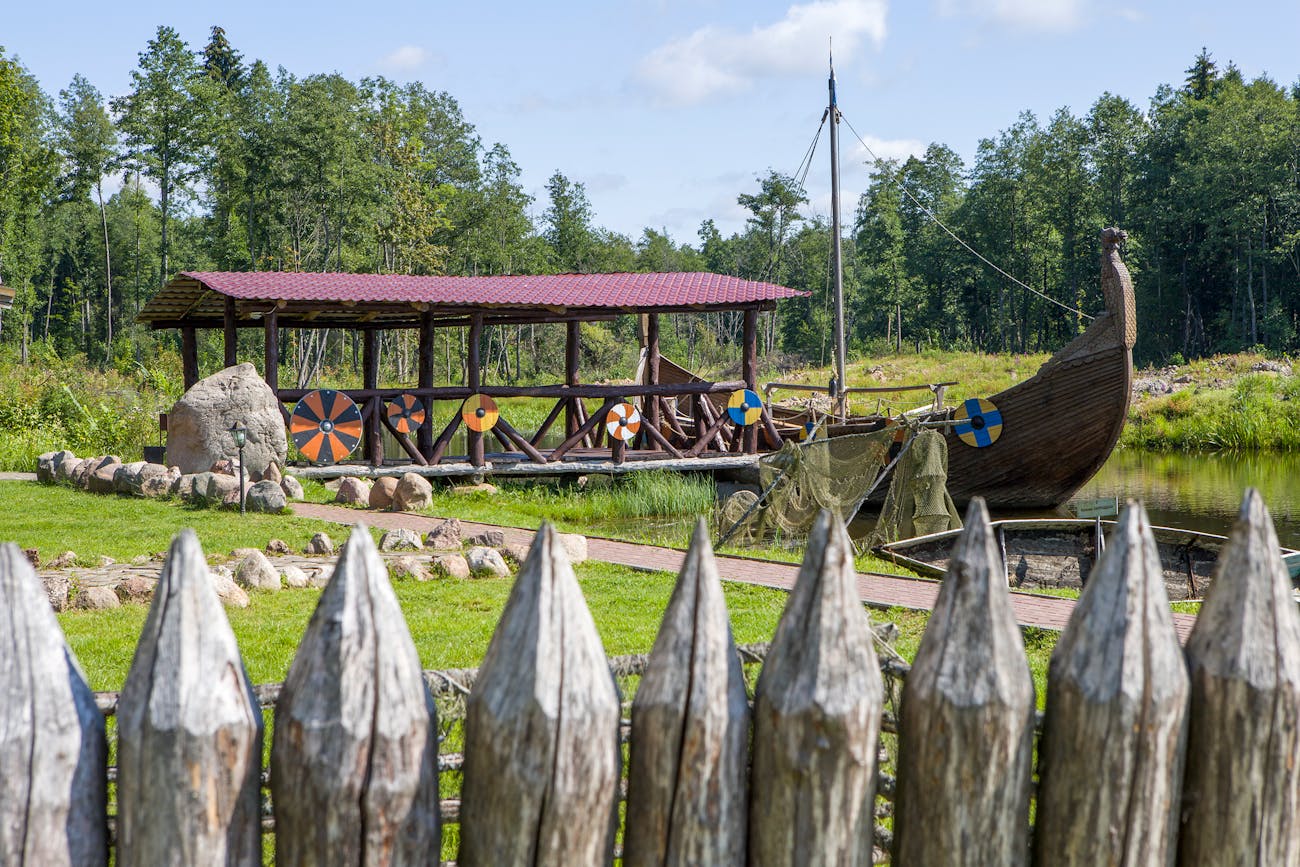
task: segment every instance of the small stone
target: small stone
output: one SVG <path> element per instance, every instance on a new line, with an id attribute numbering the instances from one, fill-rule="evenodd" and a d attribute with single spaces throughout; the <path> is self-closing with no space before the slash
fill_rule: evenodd
<path id="1" fill-rule="evenodd" d="M 420 550 L 423 546 L 418 533 L 408 528 L 393 528 L 385 532 L 380 540 L 379 547 L 381 551 Z"/>
<path id="2" fill-rule="evenodd" d="M 314 588 L 322 589 L 328 585 L 333 573 L 333 566 L 325 566 L 309 573 L 309 585 Z"/>
<path id="3" fill-rule="evenodd" d="M 475 577 L 506 577 L 510 574 L 508 568 L 501 555 L 495 548 L 477 546 L 470 549 L 466 557 L 470 574 Z"/>
<path id="4" fill-rule="evenodd" d="M 452 492 L 457 495 L 468 495 L 473 494 L 496 495 L 499 489 L 495 485 L 485 482 L 473 485 L 456 486 L 452 488 Z"/>
<path id="5" fill-rule="evenodd" d="M 151 555 L 145 554 L 141 554 L 132 558 L 130 562 L 132 566 L 145 566 L 149 564 L 152 559 Z"/>
<path id="6" fill-rule="evenodd" d="M 292 550 L 286 542 L 280 539 L 274 538 L 268 541 L 265 550 L 268 554 L 284 555 L 291 554 Z"/>
<path id="7" fill-rule="evenodd" d="M 145 497 L 155 499 L 169 496 L 177 480 L 168 474 L 154 476 L 150 476 L 142 479 L 140 483 L 140 494 Z"/>
<path id="8" fill-rule="evenodd" d="M 461 549 L 463 541 L 461 524 L 458 519 L 450 518 L 439 523 L 428 533 L 425 539 L 426 547 L 437 550 L 457 551 Z"/>
<path id="9" fill-rule="evenodd" d="M 335 502 L 346 505 L 361 506 L 369 506 L 369 485 L 361 479 L 349 477 L 342 480 L 335 497 Z"/>
<path id="10" fill-rule="evenodd" d="M 507 563 L 512 563 L 517 566 L 523 563 L 526 559 L 530 549 L 528 545 L 520 543 L 514 543 L 503 546 L 498 549 Z"/>
<path id="11" fill-rule="evenodd" d="M 116 586 L 115 591 L 120 601 L 126 603 L 148 604 L 152 598 L 158 581 L 140 576 L 133 576 L 125 579 Z"/>
<path id="12" fill-rule="evenodd" d="M 261 475 L 261 481 L 269 481 L 278 485 L 283 479 L 283 475 L 278 464 L 272 461 Z"/>
<path id="13" fill-rule="evenodd" d="M 400 511 L 417 511 L 429 508 L 432 504 L 432 485 L 427 479 L 413 472 L 408 472 L 402 476 L 395 489 L 393 496 L 393 507 Z"/>
<path id="14" fill-rule="evenodd" d="M 45 484 L 49 484 L 54 482 L 56 473 L 55 452 L 47 452 L 38 456 L 36 473 L 38 482 Z"/>
<path id="15" fill-rule="evenodd" d="M 309 579 L 306 573 L 302 569 L 295 565 L 291 564 L 287 564 L 280 569 L 282 579 L 285 586 L 289 588 L 299 589 L 309 587 Z"/>
<path id="16" fill-rule="evenodd" d="M 104 586 L 92 586 L 81 589 L 74 599 L 73 606 L 80 610 L 101 610 L 119 608 L 120 602 L 112 587 Z"/>
<path id="17" fill-rule="evenodd" d="M 434 576 L 461 579 L 466 579 L 470 577 L 469 566 L 465 556 L 459 553 L 445 553 L 436 555 L 431 559 L 430 570 Z"/>
<path id="18" fill-rule="evenodd" d="M 398 483 L 398 479 L 390 476 L 377 478 L 370 490 L 368 500 L 370 508 L 378 510 L 387 509 L 392 505 L 394 496 Z"/>
<path id="19" fill-rule="evenodd" d="M 68 550 L 63 552 L 50 561 L 46 566 L 47 569 L 66 569 L 75 565 L 76 561 L 76 554 L 72 551 Z"/>
<path id="20" fill-rule="evenodd" d="M 466 540 L 467 544 L 474 546 L 496 548 L 500 548 L 506 545 L 506 538 L 504 532 L 500 530 L 487 530 L 473 536 Z"/>
<path id="21" fill-rule="evenodd" d="M 236 475 L 236 466 L 235 462 L 228 458 L 222 458 L 212 463 L 208 471 L 216 474 L 234 476 Z"/>
<path id="22" fill-rule="evenodd" d="M 335 548 L 333 543 L 329 536 L 322 532 L 318 532 L 311 537 L 305 549 L 305 553 L 310 556 L 331 556 L 335 553 Z"/>
<path id="23" fill-rule="evenodd" d="M 576 565 L 586 561 L 588 557 L 588 545 L 587 538 L 580 534 L 558 534 L 559 541 L 564 549 L 571 564 Z"/>
<path id="24" fill-rule="evenodd" d="M 289 500 L 298 501 L 302 501 L 305 497 L 305 492 L 299 480 L 292 476 L 285 476 L 280 483 L 281 488 Z"/>
<path id="25" fill-rule="evenodd" d="M 245 501 L 247 510 L 253 512 L 274 514 L 283 511 L 287 506 L 286 495 L 277 481 L 264 480 L 255 483 L 247 492 Z"/>
<path id="26" fill-rule="evenodd" d="M 214 588 L 218 596 L 226 607 L 247 608 L 250 604 L 250 598 L 245 590 L 237 585 L 228 569 L 224 567 L 214 567 L 210 573 Z"/>
<path id="27" fill-rule="evenodd" d="M 68 607 L 69 595 L 71 588 L 71 581 L 66 575 L 58 574 L 44 574 L 41 578 L 48 599 L 53 610 L 57 612 L 62 612 Z"/>
<path id="28" fill-rule="evenodd" d="M 387 565 L 390 576 L 392 580 L 410 579 L 423 582 L 430 580 L 430 575 L 422 562 L 417 558 L 410 555 L 393 558 Z"/>
<path id="29" fill-rule="evenodd" d="M 281 587 L 280 576 L 261 551 L 254 550 L 241 560 L 235 570 L 235 579 L 238 584 L 246 588 L 270 591 L 279 591 Z"/>
<path id="30" fill-rule="evenodd" d="M 251 547 L 241 547 L 232 550 L 230 553 L 231 560 L 236 561 L 241 561 L 251 554 L 259 552 L 259 549 Z"/>
<path id="31" fill-rule="evenodd" d="M 99 568 L 105 568 L 113 565 L 117 562 L 112 558 L 106 555 L 99 555 L 97 559 L 97 564 Z"/>

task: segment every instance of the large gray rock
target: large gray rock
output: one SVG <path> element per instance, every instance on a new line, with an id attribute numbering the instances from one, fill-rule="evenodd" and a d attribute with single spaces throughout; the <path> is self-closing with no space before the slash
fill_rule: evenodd
<path id="1" fill-rule="evenodd" d="M 472 547 L 466 556 L 466 558 L 471 575 L 477 577 L 506 577 L 510 574 L 509 569 L 501 555 L 495 548 L 481 547 Z"/>
<path id="2" fill-rule="evenodd" d="M 60 574 L 44 574 L 40 576 L 47 596 L 54 611 L 60 613 L 68 607 L 71 582 L 68 576 Z"/>
<path id="3" fill-rule="evenodd" d="M 465 557 L 459 553 L 442 553 L 434 556 L 431 561 L 430 568 L 433 574 L 438 577 L 460 579 L 466 579 L 470 577 L 469 565 Z"/>
<path id="4" fill-rule="evenodd" d="M 342 480 L 336 493 L 335 502 L 346 505 L 363 506 L 368 506 L 370 485 L 363 480 L 353 477 L 349 477 Z"/>
<path id="5" fill-rule="evenodd" d="M 369 507 L 377 510 L 387 509 L 392 505 L 394 493 L 399 479 L 389 476 L 376 479 L 369 492 Z"/>
<path id="6" fill-rule="evenodd" d="M 280 575 L 261 551 L 253 549 L 239 563 L 235 571 L 235 580 L 237 584 L 245 588 L 271 591 L 279 591 L 282 585 Z"/>
<path id="7" fill-rule="evenodd" d="M 60 483 L 66 484 L 71 482 L 73 472 L 81 462 L 71 451 L 55 452 L 54 476 L 56 481 Z M 60 460 L 59 455 L 64 455 Z"/>
<path id="8" fill-rule="evenodd" d="M 423 546 L 418 532 L 409 528 L 401 527 L 388 530 L 382 535 L 379 545 L 380 550 L 384 552 L 410 550 L 420 550 Z"/>
<path id="9" fill-rule="evenodd" d="M 166 464 L 180 467 L 182 473 L 201 473 L 223 459 L 238 461 L 238 451 L 229 429 L 238 421 L 248 429 L 246 447 L 242 450 L 246 472 L 262 474 L 272 462 L 284 465 L 287 455 L 286 431 L 278 399 L 249 362 L 222 370 L 198 382 L 185 393 L 169 412 Z"/>
<path id="10" fill-rule="evenodd" d="M 239 494 L 239 480 L 235 477 L 222 474 L 208 472 L 198 474 L 195 478 L 195 495 L 209 505 L 214 506 L 233 502 L 237 506 Z M 199 491 L 200 480 L 202 480 L 203 490 Z"/>
<path id="11" fill-rule="evenodd" d="M 287 499 L 297 501 L 303 500 L 305 496 L 304 490 L 299 480 L 292 476 L 284 476 L 280 483 L 281 488 L 285 494 Z"/>
<path id="12" fill-rule="evenodd" d="M 432 487 L 429 481 L 422 476 L 412 472 L 408 472 L 401 477 L 394 491 L 393 498 L 393 508 L 402 511 L 416 511 L 426 509 L 432 504 Z"/>
<path id="13" fill-rule="evenodd" d="M 461 524 L 457 518 L 449 518 L 436 525 L 427 535 L 425 541 L 426 547 L 437 550 L 458 551 L 462 548 L 463 538 Z"/>
<path id="14" fill-rule="evenodd" d="M 298 566 L 291 564 L 286 564 L 280 570 L 284 585 L 289 588 L 299 589 L 308 587 L 310 582 L 307 574 Z"/>
<path id="15" fill-rule="evenodd" d="M 120 465 L 116 469 L 114 475 L 114 489 L 117 493 L 126 494 L 139 494 L 140 474 L 146 464 L 143 460 Z"/>
<path id="16" fill-rule="evenodd" d="M 215 590 L 219 598 L 226 607 L 247 608 L 250 603 L 250 598 L 245 590 L 236 584 L 229 570 L 223 566 L 217 566 L 210 570 L 211 579 Z"/>
<path id="17" fill-rule="evenodd" d="M 407 555 L 392 559 L 386 564 L 389 572 L 390 578 L 394 580 L 400 580 L 409 579 L 421 582 L 430 580 L 430 576 L 425 566 L 417 557 Z"/>
<path id="18" fill-rule="evenodd" d="M 42 454 L 38 457 L 37 470 L 37 478 L 39 482 L 51 484 L 57 481 L 66 481 L 68 472 L 77 461 L 76 457 L 71 451 L 64 450 Z M 64 464 L 68 465 L 66 470 L 61 470 Z"/>
<path id="19" fill-rule="evenodd" d="M 119 608 L 121 604 L 113 588 L 108 586 L 92 586 L 81 589 L 77 594 L 73 603 L 74 607 L 81 610 L 102 610 Z"/>
<path id="20" fill-rule="evenodd" d="M 277 482 L 269 480 L 264 480 L 256 483 L 247 489 L 245 500 L 247 510 L 255 512 L 278 513 L 286 508 L 287 502 L 284 492 Z"/>
<path id="21" fill-rule="evenodd" d="M 306 546 L 305 553 L 310 556 L 332 556 L 335 551 L 335 547 L 330 537 L 323 532 L 317 532 L 311 538 Z"/>
<path id="22" fill-rule="evenodd" d="M 86 491 L 103 494 L 112 493 L 116 491 L 115 479 L 120 463 L 110 463 L 101 465 L 86 477 Z"/>

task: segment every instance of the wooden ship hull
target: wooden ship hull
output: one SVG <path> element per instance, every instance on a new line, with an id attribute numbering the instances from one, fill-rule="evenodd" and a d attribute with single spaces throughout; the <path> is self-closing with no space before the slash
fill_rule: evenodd
<path id="1" fill-rule="evenodd" d="M 1018 519 L 993 521 L 991 525 L 1001 551 L 1009 587 L 1028 590 L 1082 589 L 1098 557 L 1095 521 L 1082 519 Z M 1214 567 L 1226 536 L 1166 527 L 1152 527 L 1170 600 L 1202 599 L 1211 582 Z M 875 549 L 880 556 L 924 576 L 943 579 L 952 550 L 962 531 L 948 531 L 886 544 Z M 1280 549 L 1291 568 L 1300 558 L 1300 552 Z M 1102 529 L 1107 535 L 1114 528 L 1114 521 L 1102 521 Z"/>

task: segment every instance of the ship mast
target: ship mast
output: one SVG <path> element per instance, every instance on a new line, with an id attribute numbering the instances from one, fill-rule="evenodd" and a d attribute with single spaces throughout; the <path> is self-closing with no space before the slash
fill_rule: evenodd
<path id="1" fill-rule="evenodd" d="M 845 409 L 843 396 L 846 385 L 845 374 L 846 344 L 844 326 L 844 310 L 841 250 L 840 201 L 839 176 L 839 114 L 837 106 L 833 58 L 830 65 L 828 114 L 830 121 L 832 269 L 834 277 L 834 343 L 835 388 L 832 396 L 839 414 L 843 415 Z"/>

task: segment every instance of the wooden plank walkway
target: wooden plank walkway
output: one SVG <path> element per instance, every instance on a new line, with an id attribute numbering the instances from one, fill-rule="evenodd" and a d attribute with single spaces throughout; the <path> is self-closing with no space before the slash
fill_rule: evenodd
<path id="1" fill-rule="evenodd" d="M 876 608 L 899 607 L 917 610 L 932 610 L 937 596 L 940 582 L 878 573 L 858 573 L 858 590 L 863 603 Z M 685 553 L 679 550 L 588 536 L 588 554 L 591 559 L 638 569 L 676 573 L 680 568 Z M 381 529 L 408 528 L 424 534 L 445 519 L 401 512 L 363 511 L 330 505 L 295 502 L 292 507 L 297 516 L 350 525 L 359 522 Z M 719 555 L 718 568 L 723 580 L 790 590 L 798 574 L 798 565 L 772 561 Z M 1075 599 L 1012 591 L 1012 608 L 1020 625 L 1059 631 L 1065 626 L 1075 605 Z M 466 521 L 460 521 L 467 536 L 490 530 L 501 530 L 509 544 L 531 544 L 534 531 Z M 1181 640 L 1185 642 L 1196 619 L 1193 615 L 1174 613 L 1173 618 Z"/>

